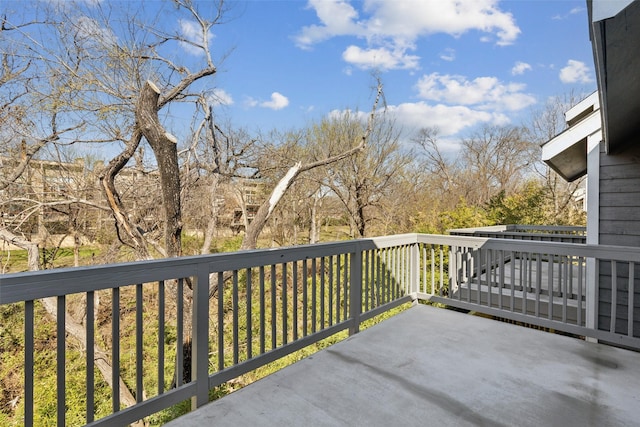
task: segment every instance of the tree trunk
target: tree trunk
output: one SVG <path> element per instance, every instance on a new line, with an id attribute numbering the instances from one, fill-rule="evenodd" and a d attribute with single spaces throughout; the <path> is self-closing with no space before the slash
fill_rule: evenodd
<path id="1" fill-rule="evenodd" d="M 207 223 L 207 227 L 204 236 L 204 240 L 200 251 L 202 255 L 209 254 L 214 235 L 217 228 L 217 218 L 219 213 L 219 209 L 217 201 L 217 196 L 219 188 L 219 179 L 217 175 L 214 175 L 210 190 L 211 200 L 210 210 L 211 210 L 209 219 Z"/>
<path id="2" fill-rule="evenodd" d="M 21 248 L 27 251 L 28 259 L 28 267 L 29 271 L 36 271 L 40 269 L 40 260 L 38 247 L 37 243 L 32 242 L 14 234 L 5 228 L 0 228 L 0 239 L 10 244 Z"/>
<path id="3" fill-rule="evenodd" d="M 105 194 L 107 202 L 113 214 L 115 220 L 118 237 L 122 243 L 131 247 L 135 250 L 138 259 L 152 259 L 144 237 L 139 229 L 131 220 L 121 200 L 118 192 L 115 186 L 115 179 L 117 175 L 124 167 L 134 154 L 142 138 L 142 134 L 139 130 L 135 130 L 124 151 L 110 162 L 100 174 L 99 178 Z M 125 237 L 120 233 L 125 231 Z M 122 239 L 126 237 L 126 241 Z"/>
<path id="4" fill-rule="evenodd" d="M 375 113 L 379 100 L 382 95 L 382 83 L 378 81 L 376 97 L 370 113 L 367 127 L 358 145 L 335 156 L 323 159 L 303 165 L 300 161 L 291 167 L 285 175 L 278 183 L 273 190 L 269 199 L 263 202 L 259 208 L 254 219 L 247 228 L 240 249 L 255 249 L 257 245 L 257 241 L 260 234 L 275 208 L 286 192 L 291 186 L 300 173 L 322 166 L 328 165 L 347 158 L 365 149 L 370 134 L 372 130 Z"/>
<path id="5" fill-rule="evenodd" d="M 257 245 L 257 241 L 260 234 L 275 208 L 286 192 L 291 186 L 301 170 L 302 164 L 298 162 L 288 170 L 284 177 L 283 176 L 273 190 L 269 199 L 264 201 L 260 206 L 253 220 L 246 229 L 244 237 L 241 246 L 240 250 L 249 249 L 255 249 Z"/>
<path id="6" fill-rule="evenodd" d="M 163 205 L 165 216 L 165 238 L 166 256 L 175 257 L 181 255 L 181 235 L 182 227 L 180 193 L 180 176 L 177 152 L 177 139 L 166 131 L 160 123 L 158 116 L 158 103 L 160 92 L 153 82 L 147 81 L 141 91 L 136 107 L 135 115 L 138 127 L 153 150 L 157 161 L 160 175 Z"/>
<path id="7" fill-rule="evenodd" d="M 316 244 L 319 240 L 319 227 L 317 215 L 318 207 L 320 204 L 320 199 L 317 193 L 313 197 L 313 203 L 311 208 L 310 219 L 310 229 L 309 244 Z"/>

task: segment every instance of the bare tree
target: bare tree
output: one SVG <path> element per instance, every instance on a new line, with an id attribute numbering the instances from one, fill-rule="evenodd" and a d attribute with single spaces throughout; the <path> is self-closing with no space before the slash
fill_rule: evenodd
<path id="1" fill-rule="evenodd" d="M 175 256 L 180 254 L 181 211 L 179 175 L 176 140 L 164 126 L 162 112 L 171 103 L 198 99 L 199 94 L 190 92 L 193 83 L 216 73 L 209 47 L 209 31 L 222 17 L 224 2 L 218 2 L 217 8 L 206 7 L 216 12 L 210 20 L 205 19 L 190 0 L 173 1 L 174 13 L 183 13 L 201 29 L 200 37 L 189 39 L 180 34 L 169 34 L 153 23 L 139 22 L 138 18 L 145 15 L 118 10 L 126 25 L 116 31 L 113 26 L 117 21 L 111 19 L 110 4 L 80 3 L 71 8 L 64 2 L 51 3 L 45 20 L 37 22 L 37 32 L 4 16 L 2 24 L 3 46 L 17 45 L 19 54 L 5 55 L 2 79 L 2 96 L 9 94 L 1 103 L 11 105 L 11 116 L 4 117 L 9 108 L 2 110 L 3 130 L 8 133 L 7 144 L 25 139 L 23 154 L 13 174 L 2 174 L 3 189 L 23 178 L 34 157 L 46 146 L 52 144 L 61 147 L 82 142 L 121 144 L 123 150 L 107 164 L 100 176 L 107 204 L 115 219 L 121 241 L 135 250 L 138 258 L 151 258 L 150 246 L 164 255 Z M 132 202 L 122 198 L 121 175 L 127 164 L 140 151 L 143 140 L 150 145 L 154 153 L 162 188 L 164 246 L 152 241 L 140 215 L 131 210 Z M 174 64 L 166 53 L 172 44 L 175 50 L 187 46 L 200 50 L 202 60 L 200 69 L 192 71 L 183 64 Z M 0 238 L 29 250 L 30 269 L 38 269 L 37 244 L 5 227 L 0 229 Z M 111 367 L 102 350 L 96 348 L 97 365 L 108 384 L 113 377 Z M 66 331 L 86 346 L 86 339 L 78 323 L 66 312 Z M 47 206 L 75 205 L 80 202 L 74 194 L 67 194 L 64 200 L 47 200 Z M 136 400 L 121 380 L 121 400 L 127 405 L 134 404 Z M 56 304 L 46 300 L 43 306 L 56 319 Z M 39 201 L 29 210 L 36 212 L 45 202 Z M 12 122 L 11 132 L 7 132 L 6 119 Z M 28 106 L 36 106 L 42 111 L 28 110 Z M 123 3 L 124 8 L 141 5 Z M 14 92 L 3 90 L 10 85 Z"/>
<path id="2" fill-rule="evenodd" d="M 461 171 L 458 162 L 458 156 L 453 154 L 448 156 L 442 150 L 438 139 L 439 133 L 439 129 L 434 127 L 427 127 L 421 129 L 412 140 L 420 149 L 419 152 L 422 158 L 420 163 L 430 176 L 429 181 L 434 188 L 441 197 L 449 196 L 457 194 L 457 187 L 460 183 L 458 178 Z"/>
<path id="3" fill-rule="evenodd" d="M 380 216 L 385 199 L 395 180 L 399 178 L 403 169 L 410 161 L 410 154 L 401 150 L 398 132 L 390 121 L 382 116 L 377 118 L 370 131 L 370 141 L 366 151 L 361 152 L 345 161 L 330 168 L 327 183 L 331 190 L 340 200 L 351 222 L 351 236 L 365 237 L 370 227 Z M 337 140 L 341 144 L 349 144 L 362 128 L 362 124 L 358 118 L 350 113 L 346 114 L 322 125 L 331 130 L 327 132 L 321 131 L 317 133 L 322 139 L 318 141 L 319 146 L 336 144 Z M 334 142 L 325 140 L 333 135 L 339 135 Z"/>
<path id="4" fill-rule="evenodd" d="M 525 125 L 529 138 L 539 146 L 548 141 L 563 131 L 567 125 L 563 114 L 582 99 L 582 95 L 570 92 L 565 94 L 549 98 L 542 108 L 532 112 L 530 121 Z M 550 202 L 549 221 L 559 224 L 564 223 L 569 215 L 568 214 L 575 210 L 574 201 L 577 191 L 584 186 L 584 177 L 568 183 L 548 166 L 539 161 L 534 165 L 537 173 L 543 180 Z M 541 159 L 541 148 L 536 153 L 538 159 Z"/>
<path id="5" fill-rule="evenodd" d="M 535 145 L 527 139 L 523 128 L 513 127 L 486 126 L 470 137 L 462 140 L 462 147 L 460 153 L 462 167 L 466 181 L 465 199 L 475 205 L 483 205 L 489 201 L 491 197 L 502 191 L 509 193 L 514 191 L 532 171 L 532 166 L 535 161 Z"/>

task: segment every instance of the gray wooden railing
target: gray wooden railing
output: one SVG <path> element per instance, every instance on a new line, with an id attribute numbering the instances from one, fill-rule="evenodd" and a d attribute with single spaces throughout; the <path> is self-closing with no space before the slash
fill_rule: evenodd
<path id="1" fill-rule="evenodd" d="M 510 224 L 506 225 L 466 228 L 448 230 L 451 235 L 509 239 L 574 243 L 586 243 L 586 227 L 578 226 L 551 226 Z"/>
<path id="2" fill-rule="evenodd" d="M 46 298 L 54 298 L 57 315 L 57 424 L 66 424 L 66 362 L 75 339 L 66 337 L 65 315 L 71 305 L 85 307 L 83 356 L 86 375 L 86 423 L 92 425 L 127 425 L 190 398 L 194 409 L 208 402 L 210 392 L 218 386 L 344 330 L 357 334 L 363 322 L 409 301 L 438 303 L 640 349 L 636 267 L 640 262 L 640 249 L 471 237 L 410 234 L 342 242 L 102 266 L 0 275 L 0 304 L 19 304 L 24 313 L 24 425 L 35 425 L 34 398 L 40 387 L 34 370 L 35 342 L 52 338 L 36 336 L 34 311 Z M 107 358 L 111 367 L 111 414 L 96 418 L 96 359 Z M 596 276 L 609 265 L 612 303 L 608 313 L 600 313 Z M 135 405 L 124 407 L 122 377 L 133 392 Z M 108 328 L 107 354 L 100 353 L 97 337 Z M 135 331 L 135 343 L 123 342 L 124 328 Z M 600 317 L 618 319 L 625 313 L 625 322 L 612 322 L 604 329 Z"/>

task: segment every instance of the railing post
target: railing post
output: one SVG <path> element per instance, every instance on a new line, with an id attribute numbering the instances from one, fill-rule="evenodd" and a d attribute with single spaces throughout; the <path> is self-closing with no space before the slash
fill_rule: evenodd
<path id="1" fill-rule="evenodd" d="M 363 276 L 362 267 L 362 252 L 361 245 L 356 242 L 354 252 L 352 252 L 350 260 L 350 304 L 349 302 L 350 311 L 351 325 L 349 329 L 349 336 L 359 332 L 360 322 L 360 317 L 362 309 L 362 281 Z"/>
<path id="2" fill-rule="evenodd" d="M 458 280 L 459 274 L 459 270 L 461 267 L 461 263 L 459 263 L 459 256 L 460 252 L 457 246 L 452 245 L 449 246 L 448 269 L 448 276 L 447 280 L 448 284 L 448 297 L 453 298 L 454 294 L 459 291 L 459 284 Z M 441 294 L 443 289 L 440 289 Z M 460 294 L 457 295 L 460 297 Z"/>
<path id="3" fill-rule="evenodd" d="M 195 409 L 207 403 L 208 403 L 208 356 L 209 348 L 208 344 L 209 326 L 209 273 L 208 264 L 202 263 L 197 265 L 197 274 L 194 281 L 193 288 L 192 319 L 192 381 L 196 381 L 196 389 L 195 394 L 192 398 L 192 409 Z"/>
<path id="4" fill-rule="evenodd" d="M 410 266 L 409 287 L 408 292 L 411 297 L 414 304 L 416 304 L 418 300 L 418 296 L 420 280 L 420 247 L 418 242 L 411 244 L 410 251 L 410 258 L 409 262 Z"/>
<path id="5" fill-rule="evenodd" d="M 585 289 L 586 287 L 585 297 L 586 301 L 585 306 L 585 326 L 594 331 L 598 329 L 597 321 L 598 315 L 599 283 L 599 263 L 597 258 L 590 257 L 586 259 L 586 280 Z M 596 338 L 587 337 L 587 341 L 592 342 L 597 342 Z"/>

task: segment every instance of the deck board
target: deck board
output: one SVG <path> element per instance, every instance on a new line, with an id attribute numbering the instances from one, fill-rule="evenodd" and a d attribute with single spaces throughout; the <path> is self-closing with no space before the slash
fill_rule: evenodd
<path id="1" fill-rule="evenodd" d="M 640 353 L 633 352 L 443 309 L 419 305 L 225 397 L 166 424 L 171 427 L 216 425 L 221 426 L 392 426 L 466 426 L 531 426 L 556 425 L 565 427 L 590 425 L 625 426 L 637 425 L 640 415 Z"/>

